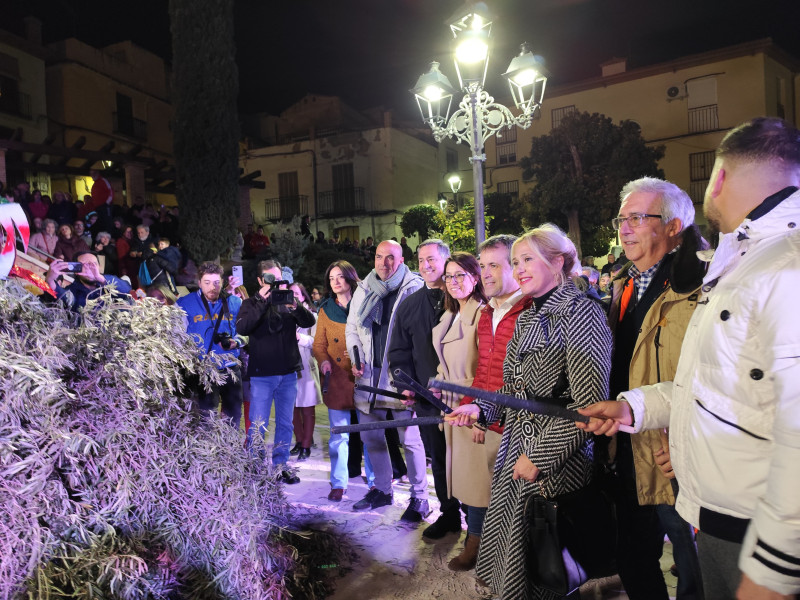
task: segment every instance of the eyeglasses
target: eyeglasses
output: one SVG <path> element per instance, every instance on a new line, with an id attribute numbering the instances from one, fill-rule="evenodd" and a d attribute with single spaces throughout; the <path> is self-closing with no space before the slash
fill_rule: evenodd
<path id="1" fill-rule="evenodd" d="M 617 217 L 612 219 L 612 225 L 615 230 L 619 230 L 621 227 L 623 222 L 627 221 L 630 227 L 635 228 L 640 227 L 645 219 L 650 218 L 662 218 L 662 215 L 658 214 L 633 214 L 626 217 Z"/>
<path id="2" fill-rule="evenodd" d="M 463 272 L 459 273 L 452 275 L 444 275 L 442 278 L 445 283 L 449 283 L 454 278 L 458 284 L 463 283 L 464 279 L 468 274 Z"/>

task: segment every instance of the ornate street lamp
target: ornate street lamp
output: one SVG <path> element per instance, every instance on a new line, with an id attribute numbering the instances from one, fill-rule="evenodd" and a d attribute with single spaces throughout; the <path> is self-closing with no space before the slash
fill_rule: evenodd
<path id="1" fill-rule="evenodd" d="M 482 164 L 485 160 L 484 143 L 493 134 L 504 128 L 510 129 L 515 126 L 528 128 L 543 99 L 547 77 L 542 58 L 532 54 L 526 44 L 521 45 L 521 53 L 512 60 L 504 76 L 508 82 L 513 100 L 520 114 L 515 116 L 507 107 L 497 103 L 483 88 L 489 62 L 489 45 L 492 20 L 485 3 L 468 1 L 447 22 L 454 37 L 453 46 L 454 63 L 460 89 L 464 92 L 457 111 L 450 117 L 450 111 L 454 90 L 450 80 L 440 71 L 438 62 L 432 62 L 429 70 L 420 77 L 411 92 L 415 95 L 423 120 L 430 127 L 437 142 L 449 137 L 470 145 L 475 195 L 475 228 L 477 245 L 485 240 L 485 230 Z"/>
<path id="2" fill-rule="evenodd" d="M 454 174 L 450 174 L 447 180 L 453 193 L 454 204 L 457 210 L 460 209 L 458 199 L 458 193 L 461 187 L 462 182 L 461 177 L 456 173 L 452 173 Z"/>

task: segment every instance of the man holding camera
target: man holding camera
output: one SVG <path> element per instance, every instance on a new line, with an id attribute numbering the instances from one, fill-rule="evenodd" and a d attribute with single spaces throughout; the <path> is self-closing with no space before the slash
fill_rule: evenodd
<path id="1" fill-rule="evenodd" d="M 252 425 L 247 433 L 249 448 L 254 434 L 264 436 L 273 400 L 275 404 L 275 432 L 272 459 L 273 465 L 285 466 L 288 460 L 293 430 L 292 421 L 297 391 L 297 372 L 303 368 L 297 341 L 297 327 L 308 328 L 315 324 L 314 316 L 305 308 L 295 302 L 293 292 L 287 289 L 287 282 L 282 280 L 281 266 L 277 261 L 265 260 L 258 265 L 260 291 L 244 301 L 236 323 L 237 333 L 249 336 L 249 354 L 248 371 L 251 393 L 249 416 Z M 299 478 L 290 471 L 283 468 L 280 479 L 287 484 L 299 483 Z"/>
<path id="2" fill-rule="evenodd" d="M 223 383 L 214 386 L 210 392 L 201 391 L 198 397 L 198 407 L 202 410 L 215 410 L 221 399 L 221 413 L 229 419 L 232 426 L 238 428 L 241 418 L 241 409 L 243 400 L 241 371 L 237 361 L 241 347 L 247 343 L 246 339 L 236 335 L 235 322 L 243 301 L 239 297 L 222 294 L 222 267 L 214 262 L 204 262 L 198 268 L 199 290 L 178 299 L 177 304 L 187 314 L 187 332 L 195 338 L 195 342 L 203 353 L 208 354 L 212 353 L 221 361 L 218 367 L 225 377 Z"/>
<path id="3" fill-rule="evenodd" d="M 132 291 L 130 285 L 126 282 L 113 275 L 105 275 L 101 273 L 97 255 L 89 251 L 84 251 L 75 255 L 75 262 L 68 262 L 56 259 L 51 264 L 46 276 L 47 284 L 56 291 L 57 297 L 71 310 L 76 310 L 84 308 L 88 299 L 98 297 L 106 286 L 113 285 L 115 290 L 122 294 L 128 294 Z M 74 278 L 72 283 L 64 287 L 60 285 L 63 274 L 72 274 Z"/>

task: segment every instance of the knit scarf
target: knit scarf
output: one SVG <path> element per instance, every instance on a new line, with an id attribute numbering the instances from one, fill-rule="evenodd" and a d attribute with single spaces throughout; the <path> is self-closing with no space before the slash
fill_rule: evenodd
<path id="1" fill-rule="evenodd" d="M 343 308 L 337 303 L 335 297 L 330 297 L 323 301 L 320 307 L 320 311 L 324 310 L 325 314 L 334 322 L 339 323 L 346 323 L 350 306 L 350 302 L 348 302 L 347 306 Z"/>
<path id="2" fill-rule="evenodd" d="M 359 320 L 364 327 L 371 327 L 372 323 L 381 324 L 382 318 L 383 305 L 382 301 L 385 297 L 399 288 L 408 272 L 408 268 L 405 264 L 401 264 L 395 272 L 388 280 L 382 281 L 378 278 L 374 270 L 370 272 L 364 281 L 365 290 L 366 294 L 363 303 L 360 307 L 358 313 Z"/>

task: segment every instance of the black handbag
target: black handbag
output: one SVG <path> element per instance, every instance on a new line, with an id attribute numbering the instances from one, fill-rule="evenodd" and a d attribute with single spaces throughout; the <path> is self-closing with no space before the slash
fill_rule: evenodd
<path id="1" fill-rule="evenodd" d="M 581 489 L 550 500 L 536 494 L 528 497 L 525 504 L 525 518 L 527 525 L 527 564 L 529 577 L 534 584 L 563 596 L 570 594 L 589 579 L 608 576 L 617 572 L 614 557 L 616 550 L 616 523 L 614 506 L 606 492 L 598 484 L 591 484 Z"/>

